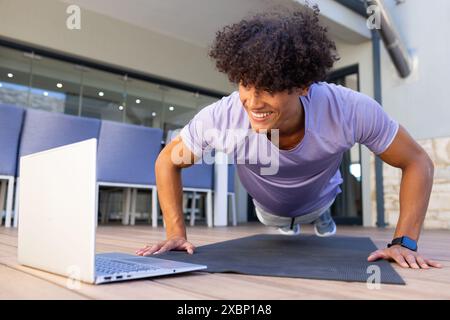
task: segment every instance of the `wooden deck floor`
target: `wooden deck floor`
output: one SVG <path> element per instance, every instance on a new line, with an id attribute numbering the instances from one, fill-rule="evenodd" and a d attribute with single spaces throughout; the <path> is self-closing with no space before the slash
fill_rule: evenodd
<path id="1" fill-rule="evenodd" d="M 363 283 L 253 276 L 234 274 L 212 274 L 200 272 L 96 286 L 83 283 L 78 289 L 68 289 L 66 278 L 18 265 L 16 260 L 17 240 L 17 230 L 0 227 L 0 299 L 368 299 L 450 299 L 450 231 L 436 230 L 423 232 L 420 242 L 421 252 L 427 257 L 440 261 L 444 265 L 443 269 L 418 270 L 404 269 L 394 265 L 407 284 L 406 286 L 392 285 L 381 285 L 380 289 L 371 290 Z M 97 234 L 97 252 L 115 251 L 131 253 L 143 245 L 164 239 L 164 231 L 161 227 L 156 229 L 146 226 L 99 226 Z M 276 232 L 257 223 L 249 223 L 234 227 L 208 228 L 201 226 L 188 227 L 188 238 L 197 246 L 262 233 L 274 233 Z M 338 235 L 370 236 L 377 246 L 382 247 L 391 239 L 393 233 L 391 229 L 381 230 L 374 228 L 350 227 L 338 227 Z M 305 226 L 302 232 L 313 233 L 312 227 Z"/>

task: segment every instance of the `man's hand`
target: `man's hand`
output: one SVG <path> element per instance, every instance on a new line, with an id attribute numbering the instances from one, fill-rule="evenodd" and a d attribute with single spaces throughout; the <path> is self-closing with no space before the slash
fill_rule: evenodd
<path id="1" fill-rule="evenodd" d="M 416 252 L 403 247 L 399 245 L 394 245 L 389 248 L 381 249 L 373 252 L 369 255 L 368 260 L 370 262 L 378 260 L 378 259 L 393 260 L 398 263 L 401 267 L 405 268 L 422 269 L 429 269 L 430 267 L 441 268 L 443 267 L 440 263 L 430 260 L 424 258 Z"/>
<path id="2" fill-rule="evenodd" d="M 189 254 L 193 254 L 195 249 L 194 245 L 193 245 L 184 238 L 182 237 L 174 237 L 161 242 L 157 244 L 148 247 L 148 245 L 141 249 L 136 251 L 136 254 L 142 256 L 146 256 L 154 254 L 158 254 L 166 251 L 175 250 L 186 250 Z"/>

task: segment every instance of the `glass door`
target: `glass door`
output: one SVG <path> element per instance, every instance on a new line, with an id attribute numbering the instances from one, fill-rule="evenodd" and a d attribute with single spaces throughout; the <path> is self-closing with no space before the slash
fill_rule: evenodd
<path id="1" fill-rule="evenodd" d="M 337 224 L 351 224 L 362 225 L 362 203 L 361 164 L 361 149 L 359 144 L 355 144 L 351 149 L 344 154 L 340 168 L 340 170 L 343 180 L 341 187 L 342 191 L 337 197 L 335 202 L 331 208 L 332 215 Z M 341 69 L 331 73 L 326 82 L 344 86 L 359 92 L 359 77 L 358 66 L 352 66 L 347 68 Z"/>

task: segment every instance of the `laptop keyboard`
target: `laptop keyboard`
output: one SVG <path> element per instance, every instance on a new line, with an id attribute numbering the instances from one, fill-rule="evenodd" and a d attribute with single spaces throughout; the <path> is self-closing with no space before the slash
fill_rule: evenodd
<path id="1" fill-rule="evenodd" d="M 134 263 L 128 262 L 121 260 L 117 260 L 96 256 L 95 263 L 96 268 L 96 272 L 99 272 L 109 274 L 123 273 L 138 272 L 148 271 L 161 270 L 162 268 L 145 264 Z"/>

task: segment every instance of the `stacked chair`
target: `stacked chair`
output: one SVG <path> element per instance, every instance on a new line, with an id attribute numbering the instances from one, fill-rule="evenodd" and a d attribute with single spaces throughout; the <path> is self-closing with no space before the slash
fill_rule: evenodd
<path id="1" fill-rule="evenodd" d="M 102 121 L 98 146 L 98 170 L 97 174 L 98 186 L 114 186 L 124 188 L 123 213 L 122 224 L 134 224 L 136 211 L 137 193 L 138 189 L 151 189 L 152 197 L 151 222 L 153 227 L 157 227 L 158 217 L 157 195 L 155 173 L 155 163 L 158 155 L 161 149 L 161 144 L 163 133 L 161 129 L 132 125 L 109 121 Z M 102 221 L 107 222 L 106 208 L 102 208 Z"/>
<path id="2" fill-rule="evenodd" d="M 22 127 L 25 112 L 23 108 L 2 104 L 4 105 L 0 105 L 0 214 L 3 213 L 6 197 L 5 224 L 6 227 L 10 227 L 12 214 L 14 186 L 17 170 L 17 158 Z M 0 216 L 0 226 L 2 220 Z"/>

